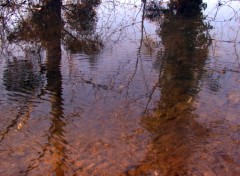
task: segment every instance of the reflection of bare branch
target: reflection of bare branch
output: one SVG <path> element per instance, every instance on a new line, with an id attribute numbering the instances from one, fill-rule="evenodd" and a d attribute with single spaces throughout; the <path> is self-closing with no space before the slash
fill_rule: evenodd
<path id="1" fill-rule="evenodd" d="M 237 42 L 239 45 L 239 41 L 238 43 L 237 40 L 239 35 L 240 29 L 240 27 L 239 27 L 236 34 L 235 38 L 234 49 L 236 56 L 236 60 L 238 64 L 239 68 L 240 66 L 240 62 L 239 55 L 237 51 Z"/>
<path id="2" fill-rule="evenodd" d="M 148 106 L 152 99 L 152 97 L 156 90 L 160 85 L 159 86 L 161 79 L 160 81 L 162 74 L 164 66 L 165 58 L 166 57 L 162 57 L 162 53 L 163 54 L 161 50 L 160 53 L 160 58 L 158 59 L 161 59 L 161 64 L 159 68 L 159 75 L 158 80 L 154 86 L 153 85 L 152 89 L 149 94 L 148 101 L 147 101 L 145 109 L 144 110 L 146 114 L 148 110 Z"/>
<path id="3" fill-rule="evenodd" d="M 235 1 L 230 0 L 226 1 L 219 0 L 216 4 L 214 8 L 210 11 L 210 13 L 212 12 L 214 13 L 213 16 L 210 16 L 208 13 L 207 18 L 208 20 L 214 22 L 225 22 L 233 20 L 233 19 L 238 17 L 239 15 L 240 10 L 235 8 L 235 7 L 230 4 L 234 2 Z M 227 8 L 226 7 L 232 11 L 232 15 L 227 17 L 227 15 L 225 19 L 220 19 L 222 20 L 217 19 L 219 13 L 221 9 Z"/>
<path id="4" fill-rule="evenodd" d="M 20 108 L 21 110 L 17 113 L 16 118 L 11 121 L 10 125 L 8 125 L 5 130 L 6 131 L 1 132 L 0 141 L 0 143 L 4 140 L 6 135 L 9 133 L 12 128 L 16 126 L 19 121 L 19 120 L 24 114 L 27 107 L 25 106 L 24 106 Z"/>
<path id="5" fill-rule="evenodd" d="M 141 28 L 141 36 L 139 50 L 140 51 L 142 46 L 143 38 L 144 25 L 145 11 L 146 6 L 146 2 L 147 1 L 143 2 L 143 10 L 142 15 Z"/>
<path id="6" fill-rule="evenodd" d="M 230 43 L 234 43 L 235 44 L 240 42 L 233 40 L 225 40 L 213 39 L 213 38 L 210 40 L 215 40 L 217 42 Z"/>
<path id="7" fill-rule="evenodd" d="M 97 88 L 101 88 L 105 90 L 108 90 L 108 88 L 109 90 L 108 85 L 99 84 L 95 83 L 90 79 L 91 80 L 86 80 L 83 78 L 81 78 L 81 79 L 84 83 L 92 85 L 92 86 Z"/>
<path id="8" fill-rule="evenodd" d="M 136 74 L 138 67 L 139 59 L 141 59 L 141 51 L 143 40 L 144 23 L 145 13 L 146 1 L 144 2 L 143 3 L 143 8 L 142 15 L 141 28 L 141 32 L 140 45 L 138 49 L 136 61 L 133 73 L 129 80 L 127 84 L 126 95 L 127 98 L 128 94 L 130 84 L 133 80 Z"/>

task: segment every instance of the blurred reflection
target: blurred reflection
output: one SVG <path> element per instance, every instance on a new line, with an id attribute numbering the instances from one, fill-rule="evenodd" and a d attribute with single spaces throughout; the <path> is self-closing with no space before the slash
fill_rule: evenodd
<path id="1" fill-rule="evenodd" d="M 145 160 L 133 169 L 127 171 L 131 175 L 164 175 L 168 176 L 179 175 L 192 175 L 199 174 L 200 171 L 191 164 L 194 159 L 194 151 L 203 143 L 207 133 L 207 129 L 201 125 L 196 120 L 196 116 L 193 111 L 194 98 L 197 94 L 200 88 L 199 83 L 204 72 L 204 67 L 208 54 L 209 39 L 208 30 L 208 25 L 203 22 L 203 18 L 199 6 L 202 4 L 194 1 L 194 6 L 189 9 L 189 7 L 183 8 L 185 1 L 175 1 L 169 4 L 169 9 L 164 10 L 165 18 L 157 18 L 160 23 L 160 27 L 158 33 L 161 38 L 164 49 L 158 52 L 158 58 L 154 65 L 155 69 L 159 69 L 159 77 L 158 86 L 161 91 L 161 97 L 156 108 L 152 114 L 144 116 L 142 120 L 143 125 L 152 135 L 153 140 L 150 146 Z M 178 2 L 180 7 L 179 11 L 175 14 L 168 12 L 176 2 Z M 151 15 L 147 9 L 150 20 L 157 20 Z M 191 18 L 188 16 L 191 12 Z"/>
<path id="2" fill-rule="evenodd" d="M 201 11 L 202 9 L 206 9 L 207 5 L 205 2 L 204 4 L 202 0 L 193 0 L 195 1 L 189 0 L 171 0 L 166 2 L 158 1 L 151 1 L 147 4 L 146 11 L 147 11 L 146 14 L 149 18 L 157 18 L 163 15 L 164 14 L 179 16 L 186 18 L 190 18 L 198 15 L 202 16 Z"/>
<path id="3" fill-rule="evenodd" d="M 75 53 L 80 52 L 84 52 L 87 54 L 92 54 L 98 52 L 101 47 L 102 47 L 102 43 L 98 35 L 95 35 L 96 26 L 97 18 L 95 9 L 96 7 L 100 2 L 101 1 L 86 1 L 85 3 L 75 4 L 69 4 L 69 5 L 65 7 L 64 15 L 67 21 L 64 40 L 65 45 L 71 52 Z"/>
<path id="4" fill-rule="evenodd" d="M 40 87 L 43 87 L 43 76 L 39 71 L 39 70 L 35 65 L 34 61 L 30 60 L 19 60 L 15 57 L 12 61 L 8 60 L 5 68 L 3 74 L 4 80 L 4 84 L 6 88 L 6 90 L 10 91 L 19 92 L 23 92 L 34 93 L 38 91 Z"/>
<path id="5" fill-rule="evenodd" d="M 64 126 L 65 126 L 63 109 L 62 86 L 61 61 L 62 54 L 61 51 L 61 44 L 63 43 L 66 48 L 72 52 L 83 52 L 87 54 L 92 54 L 98 52 L 101 46 L 101 42 L 95 33 L 97 19 L 96 16 L 95 7 L 101 2 L 97 1 L 86 1 L 74 4 L 73 3 L 67 4 L 63 6 L 61 0 L 43 0 L 40 4 L 28 2 L 30 3 L 13 4 L 28 6 L 29 11 L 27 16 L 18 21 L 18 26 L 12 30 L 6 30 L 8 36 L 7 38 L 10 42 L 15 43 L 27 42 L 33 44 L 40 43 L 46 52 L 46 64 L 36 63 L 32 64 L 29 60 L 24 60 L 22 61 L 17 58 L 7 64 L 7 68 L 4 73 L 4 79 L 7 90 L 14 91 L 22 91 L 22 89 L 27 89 L 28 91 L 32 91 L 40 85 L 41 79 L 41 75 L 46 72 L 46 82 L 45 92 L 50 97 L 51 109 L 51 125 L 48 134 L 48 143 L 43 148 L 43 154 L 38 158 L 38 162 L 49 163 L 50 171 L 55 175 L 64 175 L 67 171 L 66 166 L 64 162 L 66 158 L 64 152 L 64 147 L 66 142 L 64 138 Z M 27 172 L 31 172 L 30 168 Z"/>
<path id="6" fill-rule="evenodd" d="M 14 35 L 14 40 L 18 39 L 28 41 L 35 40 L 40 40 L 40 41 L 46 50 L 46 65 L 41 69 L 45 69 L 46 73 L 46 77 L 47 83 L 45 89 L 47 94 L 49 95 L 51 108 L 50 112 L 51 116 L 51 123 L 48 134 L 48 141 L 44 147 L 43 145 L 43 152 L 37 160 L 40 162 L 44 160 L 49 162 L 50 172 L 54 173 L 54 175 L 64 175 L 65 171 L 64 158 L 65 158 L 64 151 L 64 143 L 66 143 L 64 139 L 64 125 L 65 127 L 63 112 L 62 86 L 61 63 L 61 42 L 63 26 L 62 21 L 61 15 L 61 11 L 62 5 L 60 0 L 47 0 L 38 12 L 33 12 L 31 17 L 28 22 L 24 21 L 20 26 L 19 31 L 16 31 Z M 28 25 L 32 25 L 31 31 L 27 32 L 25 30 Z M 31 172 L 30 168 L 27 172 Z"/>
<path id="7" fill-rule="evenodd" d="M 0 20 L 2 20 L 2 32 L 5 31 L 3 35 L 7 36 L 8 41 L 12 43 L 16 43 L 20 41 L 24 41 L 31 42 L 31 44 L 41 43 L 43 47 L 46 47 L 48 39 L 55 37 L 54 28 L 52 28 L 52 24 L 56 21 L 50 21 L 49 10 L 54 10 L 54 6 L 60 6 L 61 16 L 58 18 L 61 18 L 61 42 L 65 45 L 66 49 L 74 53 L 79 52 L 77 53 L 93 54 L 99 52 L 102 46 L 102 42 L 100 38 L 96 33 L 96 22 L 97 24 L 96 10 L 97 6 L 101 3 L 98 0 L 94 1 L 83 1 L 75 3 L 73 2 L 62 4 L 62 1 L 57 1 L 45 0 L 40 3 L 29 1 L 25 1 L 21 3 L 15 3 L 11 2 L 11 6 L 0 6 Z M 18 9 L 15 15 L 12 15 L 13 12 L 11 7 Z M 47 31 L 52 30 L 52 37 Z M 15 16 L 20 16 L 17 21 Z"/>
<path id="8" fill-rule="evenodd" d="M 189 17 L 195 16 L 197 15 L 201 15 L 201 12 L 202 8 L 206 9 L 206 4 L 201 0 L 193 0 L 195 1 L 189 0 L 170 0 L 169 7 L 171 13 L 182 16 Z"/>

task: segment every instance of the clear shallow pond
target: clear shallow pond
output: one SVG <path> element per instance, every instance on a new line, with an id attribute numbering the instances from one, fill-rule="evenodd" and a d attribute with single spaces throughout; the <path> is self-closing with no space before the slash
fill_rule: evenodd
<path id="1" fill-rule="evenodd" d="M 239 2 L 235 1 L 219 6 L 214 1 L 208 2 L 205 11 L 198 9 L 191 16 L 175 11 L 171 14 L 158 12 L 160 7 L 149 3 L 145 5 L 138 2 L 128 1 L 76 4 L 68 3 L 49 5 L 52 1 L 45 4 L 25 4 L 0 7 L 1 15 L 0 91 L 0 175 L 87 175 L 162 175 L 166 176 L 185 175 L 240 175 L 240 155 L 239 151 L 240 137 L 240 100 L 239 35 Z"/>

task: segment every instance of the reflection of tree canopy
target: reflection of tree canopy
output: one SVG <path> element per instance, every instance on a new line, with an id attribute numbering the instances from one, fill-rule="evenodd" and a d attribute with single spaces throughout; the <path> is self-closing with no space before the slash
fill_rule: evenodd
<path id="1" fill-rule="evenodd" d="M 69 25 L 73 30 L 80 31 L 84 33 L 85 31 L 88 35 L 89 34 L 95 30 L 97 18 L 96 17 L 96 12 L 94 8 L 95 6 L 96 5 L 92 4 L 86 3 L 88 4 L 78 4 L 74 5 L 72 4 L 68 5 L 65 9 L 65 15 Z"/>
<path id="2" fill-rule="evenodd" d="M 67 22 L 66 24 L 66 28 L 65 33 L 66 31 L 65 40 L 65 44 L 69 50 L 70 49 L 73 52 L 78 52 L 83 50 L 87 50 L 91 53 L 95 51 L 98 51 L 102 44 L 98 35 L 94 35 L 95 32 L 97 19 L 96 14 L 95 7 L 96 7 L 98 3 L 96 2 L 93 3 L 87 2 L 83 4 L 79 4 L 75 5 L 71 4 L 66 7 L 65 8 L 65 15 Z"/>
<path id="3" fill-rule="evenodd" d="M 36 91 L 37 88 L 41 87 L 43 83 L 43 79 L 41 74 L 38 69 L 34 67 L 33 63 L 29 60 L 18 60 L 14 59 L 13 61 L 8 61 L 6 69 L 4 71 L 4 85 L 6 86 L 6 90 L 11 91 L 19 92 L 26 91 L 32 92 Z"/>
<path id="4" fill-rule="evenodd" d="M 59 30 L 61 30 L 62 26 L 60 16 L 61 11 L 60 10 L 59 6 L 51 5 L 47 4 L 49 5 L 43 6 L 38 10 L 34 10 L 30 12 L 28 17 L 27 18 L 20 21 L 12 33 L 10 33 L 9 37 L 10 41 L 15 40 L 17 41 L 22 40 L 29 42 L 31 41 L 36 42 L 41 41 L 43 45 L 47 40 L 48 42 L 49 38 L 59 37 L 60 36 L 56 36 Z"/>
<path id="5" fill-rule="evenodd" d="M 155 18 L 161 16 L 161 14 L 173 14 L 177 16 L 192 17 L 201 14 L 201 10 L 206 8 L 206 3 L 203 3 L 202 0 L 171 0 L 167 2 L 166 2 L 155 0 L 148 2 L 146 9 L 148 18 Z"/>
<path id="6" fill-rule="evenodd" d="M 201 13 L 201 8 L 205 6 L 202 1 L 202 0 L 171 0 L 169 4 L 169 8 L 173 11 L 174 10 L 176 10 L 175 14 L 178 15 L 191 16 L 189 17 L 194 16 L 197 14 Z"/>
<path id="7" fill-rule="evenodd" d="M 14 29 L 8 30 L 8 39 L 11 41 L 18 41 L 37 42 L 41 41 L 42 45 L 51 38 L 58 37 L 55 35 L 61 35 L 62 40 L 66 47 L 70 50 L 76 52 L 85 52 L 88 54 L 95 52 L 99 50 L 101 46 L 101 42 L 99 38 L 95 33 L 97 18 L 95 9 L 100 2 L 98 1 L 83 1 L 80 3 L 73 3 L 62 5 L 61 1 L 46 0 L 40 3 L 32 2 L 27 2 L 25 1 L 21 3 L 16 3 L 10 6 L 13 7 L 18 7 L 19 10 L 14 13 L 22 17 L 17 20 L 17 26 L 16 23 Z M 1 10 L 4 10 L 11 7 L 0 6 Z M 26 10 L 26 12 L 22 13 L 22 10 Z"/>

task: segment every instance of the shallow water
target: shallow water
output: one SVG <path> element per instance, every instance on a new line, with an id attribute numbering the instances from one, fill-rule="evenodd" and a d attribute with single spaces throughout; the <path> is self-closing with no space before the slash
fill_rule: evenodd
<path id="1" fill-rule="evenodd" d="M 185 17 L 178 14 L 168 15 L 148 11 L 149 6 L 133 1 L 104 1 L 99 4 L 78 5 L 65 2 L 60 6 L 46 6 L 24 5 L 7 7 L 0 7 L 1 14 L 0 91 L 0 174 L 5 176 L 16 175 L 134 175 L 172 176 L 179 175 L 201 175 L 205 176 L 224 175 L 240 175 L 240 155 L 239 150 L 240 136 L 239 104 L 240 100 L 239 35 L 238 13 L 239 2 L 235 1 L 219 6 L 213 1 L 206 2 L 208 6 L 204 11 L 200 11 L 193 17 Z"/>

